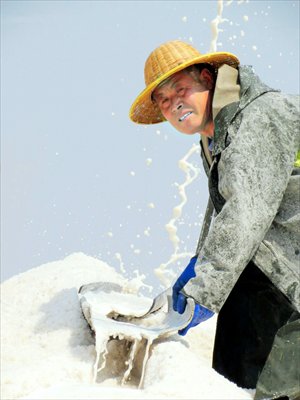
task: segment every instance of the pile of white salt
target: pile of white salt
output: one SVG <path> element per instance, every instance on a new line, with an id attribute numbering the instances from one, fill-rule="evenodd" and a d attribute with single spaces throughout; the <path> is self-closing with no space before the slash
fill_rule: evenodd
<path id="1" fill-rule="evenodd" d="M 215 326 L 215 317 L 194 328 L 183 338 L 176 334 L 153 343 L 145 372 L 142 390 L 133 384 L 129 383 L 122 385 L 119 379 L 108 372 L 98 384 L 93 384 L 93 369 L 96 357 L 95 340 L 81 312 L 77 293 L 80 286 L 87 283 L 103 281 L 114 282 L 133 290 L 134 285 L 103 262 L 80 253 L 76 253 L 60 261 L 49 263 L 16 276 L 1 284 L 1 368 L 1 398 L 6 399 L 135 399 L 175 399 L 253 399 L 253 392 L 239 388 L 211 369 L 211 359 Z"/>

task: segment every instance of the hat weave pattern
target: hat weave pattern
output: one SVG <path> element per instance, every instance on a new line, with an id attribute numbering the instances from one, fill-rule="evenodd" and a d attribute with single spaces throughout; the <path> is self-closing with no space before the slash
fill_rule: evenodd
<path id="1" fill-rule="evenodd" d="M 146 61 L 145 66 L 144 72 L 145 82 L 147 86 L 153 82 L 158 78 L 162 76 L 167 73 L 174 68 L 192 59 L 190 58 L 195 58 L 199 57 L 199 52 L 191 46 L 184 43 L 184 46 L 178 46 L 178 41 L 172 41 L 165 44 L 161 46 L 152 52 Z"/>
<path id="2" fill-rule="evenodd" d="M 144 71 L 144 76 L 146 87 L 135 100 L 131 107 L 129 116 L 132 121 L 141 124 L 153 124 L 161 122 L 165 120 L 161 113 L 159 108 L 156 103 L 151 100 L 151 95 L 157 86 L 167 78 L 189 66 L 200 63 L 208 63 L 213 65 L 217 68 L 223 64 L 227 64 L 237 68 L 239 62 L 238 58 L 234 55 L 230 53 L 221 52 L 209 53 L 203 55 L 190 44 L 177 40 L 164 43 L 153 51 L 146 60 Z"/>

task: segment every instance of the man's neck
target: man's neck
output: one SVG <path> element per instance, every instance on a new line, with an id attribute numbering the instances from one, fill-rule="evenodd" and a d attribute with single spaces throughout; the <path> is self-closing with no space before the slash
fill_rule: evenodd
<path id="1" fill-rule="evenodd" d="M 208 122 L 204 128 L 204 129 L 201 130 L 200 134 L 208 137 L 211 138 L 214 136 L 214 124 L 213 120 L 212 120 Z"/>

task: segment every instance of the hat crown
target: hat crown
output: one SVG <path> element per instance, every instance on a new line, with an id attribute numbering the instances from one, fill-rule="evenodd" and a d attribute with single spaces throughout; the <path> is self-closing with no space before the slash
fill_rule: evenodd
<path id="1" fill-rule="evenodd" d="M 193 47 L 187 43 L 183 42 L 179 40 L 174 40 L 163 44 L 154 50 L 149 56 L 146 61 L 144 71 L 144 75 L 146 86 L 152 83 L 162 76 L 168 73 L 172 69 L 193 59 L 201 56 L 201 53 Z"/>

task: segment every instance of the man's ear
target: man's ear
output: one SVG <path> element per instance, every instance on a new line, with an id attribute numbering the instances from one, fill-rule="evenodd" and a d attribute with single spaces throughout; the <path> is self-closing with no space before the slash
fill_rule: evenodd
<path id="1" fill-rule="evenodd" d="M 212 90 L 214 86 L 214 81 L 212 73 L 206 68 L 205 68 L 201 70 L 200 75 L 200 82 L 204 84 L 208 90 Z"/>

